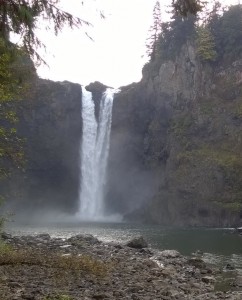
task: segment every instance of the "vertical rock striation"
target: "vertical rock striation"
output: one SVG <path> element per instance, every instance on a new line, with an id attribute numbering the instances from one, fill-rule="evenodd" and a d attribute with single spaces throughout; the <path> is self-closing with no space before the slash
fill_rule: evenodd
<path id="1" fill-rule="evenodd" d="M 242 213 L 242 159 L 240 151 L 242 147 L 242 116 L 241 112 L 242 78 L 242 61 L 239 59 L 231 64 L 224 63 L 218 66 L 201 62 L 196 56 L 195 49 L 192 44 L 187 42 L 183 47 L 179 55 L 173 60 L 147 64 L 143 70 L 143 79 L 138 83 L 122 88 L 120 93 L 114 99 L 112 132 L 109 168 L 110 172 L 108 200 L 113 209 L 118 209 L 126 213 L 126 218 L 132 221 L 149 222 L 172 225 L 209 226 L 234 226 L 240 224 Z"/>

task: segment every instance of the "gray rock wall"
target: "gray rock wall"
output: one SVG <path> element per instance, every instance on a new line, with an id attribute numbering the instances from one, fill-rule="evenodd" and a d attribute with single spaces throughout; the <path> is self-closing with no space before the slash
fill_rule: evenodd
<path id="1" fill-rule="evenodd" d="M 240 59 L 228 65 L 224 63 L 218 65 L 202 63 L 197 59 L 194 47 L 188 42 L 174 61 L 166 61 L 147 64 L 144 68 L 142 81 L 121 88 L 121 92 L 116 95 L 114 101 L 109 163 L 108 168 L 108 181 L 106 187 L 106 205 L 109 212 L 123 213 L 127 220 L 168 225 L 191 226 L 234 226 L 241 225 L 242 209 L 242 107 L 241 103 L 242 93 L 242 63 Z M 77 205 L 80 173 L 79 164 L 79 154 L 81 135 L 81 86 L 67 82 L 53 82 L 35 78 L 32 83 L 30 95 L 19 106 L 19 120 L 18 129 L 19 135 L 26 139 L 25 147 L 26 159 L 25 174 L 17 171 L 5 185 L 5 189 L 11 191 L 10 196 L 15 200 L 8 202 L 15 211 L 39 211 L 45 208 L 67 212 L 75 212 Z M 90 90 L 95 93 L 96 111 L 97 116 L 100 96 L 105 86 L 99 83 L 89 86 Z"/>
<path id="2" fill-rule="evenodd" d="M 209 226 L 231 226 L 240 224 L 242 205 L 242 161 L 240 152 L 242 136 L 241 100 L 242 88 L 241 76 L 242 72 L 241 60 L 229 65 L 223 64 L 219 66 L 203 63 L 197 59 L 194 47 L 190 44 L 185 44 L 179 56 L 174 61 L 156 62 L 156 66 L 149 64 L 144 67 L 142 81 L 125 88 L 117 95 L 114 102 L 112 134 L 110 154 L 110 172 L 108 200 L 114 206 L 123 207 L 128 220 L 174 225 Z"/>
<path id="3" fill-rule="evenodd" d="M 81 100 L 82 94 L 80 85 L 67 82 L 54 82 L 47 80 L 37 79 L 33 81 L 28 98 L 24 99 L 19 107 L 19 113 L 18 134 L 26 140 L 25 145 L 25 172 L 21 175 L 10 181 L 10 187 L 12 194 L 13 201 L 7 201 L 11 205 L 11 209 L 17 213 L 25 213 L 32 209 L 35 213 L 46 208 L 55 210 L 68 212 L 75 211 L 77 204 L 80 174 L 79 163 L 79 151 L 82 126 L 81 115 Z M 20 184 L 15 184 L 17 180 Z"/>

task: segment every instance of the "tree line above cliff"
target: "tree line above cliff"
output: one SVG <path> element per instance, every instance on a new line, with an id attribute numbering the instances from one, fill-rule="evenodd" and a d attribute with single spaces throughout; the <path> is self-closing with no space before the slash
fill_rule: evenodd
<path id="1" fill-rule="evenodd" d="M 173 9 L 170 15 L 170 21 L 166 22 L 162 22 L 159 2 L 157 0 L 153 13 L 153 24 L 151 28 L 151 33 L 147 45 L 147 53 L 151 62 L 173 59 L 178 55 L 183 45 L 188 41 L 192 42 L 195 46 L 197 51 L 197 55 L 203 62 L 216 62 L 225 61 L 230 62 L 236 59 L 242 52 L 242 5 L 238 4 L 227 8 L 223 7 L 221 3 L 217 1 L 214 3 L 211 9 L 205 8 L 202 13 L 196 14 L 189 14 L 185 17 L 179 14 Z"/>

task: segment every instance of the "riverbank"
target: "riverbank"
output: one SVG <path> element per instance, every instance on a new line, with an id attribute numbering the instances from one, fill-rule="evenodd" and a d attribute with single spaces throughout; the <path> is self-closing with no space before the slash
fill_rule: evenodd
<path id="1" fill-rule="evenodd" d="M 231 288 L 225 292 L 221 291 L 216 291 L 217 279 L 221 274 L 220 269 L 207 265 L 199 256 L 189 257 L 182 256 L 178 251 L 159 251 L 148 248 L 142 248 L 142 245 L 132 248 L 123 244 L 113 243 L 104 243 L 90 235 L 77 235 L 66 239 L 52 238 L 47 234 L 41 234 L 34 236 L 13 236 L 3 233 L 3 238 L 5 245 L 0 250 L 0 300 L 17 300 L 21 299 L 38 300 L 73 300 L 82 299 L 86 300 L 97 299 L 169 300 L 178 299 L 200 300 L 207 299 L 221 299 L 238 300 L 242 299 L 242 291 L 239 291 L 242 278 L 238 277 L 231 284 Z"/>

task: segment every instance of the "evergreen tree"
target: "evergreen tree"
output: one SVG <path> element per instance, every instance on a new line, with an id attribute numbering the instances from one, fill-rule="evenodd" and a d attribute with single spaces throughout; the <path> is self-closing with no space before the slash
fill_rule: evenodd
<path id="1" fill-rule="evenodd" d="M 214 61 L 216 58 L 217 54 L 215 50 L 215 44 L 214 39 L 208 27 L 206 26 L 199 26 L 197 32 L 197 37 L 196 41 L 197 47 L 197 53 L 201 60 L 206 61 Z"/>
<path id="2" fill-rule="evenodd" d="M 242 5 L 236 5 L 231 7 L 225 12 L 220 20 L 220 31 L 219 42 L 221 57 L 226 60 L 231 60 L 236 59 L 242 56 Z"/>
<path id="3" fill-rule="evenodd" d="M 181 15 L 186 17 L 190 14 L 194 14 L 195 15 L 202 10 L 207 1 L 197 0 L 172 0 L 172 5 L 177 13 Z"/>
<path id="4" fill-rule="evenodd" d="M 55 33 L 58 34 L 62 29 L 64 25 L 71 27 L 79 27 L 83 25 L 89 25 L 90 23 L 72 15 L 69 13 L 60 9 L 57 5 L 60 0 L 2 0 L 0 3 L 0 37 L 8 41 L 9 33 L 12 32 L 18 34 L 22 37 L 24 49 L 33 57 L 37 58 L 38 61 L 43 61 L 36 50 L 40 46 L 44 46 L 36 34 L 35 30 L 40 17 L 52 23 Z"/>
<path id="5" fill-rule="evenodd" d="M 157 0 L 153 9 L 153 23 L 150 28 L 149 33 L 150 36 L 148 37 L 146 45 L 147 49 L 147 54 L 151 61 L 155 60 L 155 59 L 158 54 L 158 40 L 161 33 L 162 24 L 161 21 L 161 17 L 160 2 L 158 1 Z"/>
<path id="6" fill-rule="evenodd" d="M 21 139 L 17 135 L 15 125 L 18 120 L 16 112 L 18 104 L 22 96 L 28 91 L 27 79 L 33 75 L 34 68 L 25 63 L 24 59 L 25 55 L 22 50 L 13 45 L 8 44 L 4 39 L 0 38 L 0 179 L 9 175 L 11 167 L 21 167 L 23 164 L 23 152 L 22 148 L 23 144 Z"/>
<path id="7" fill-rule="evenodd" d="M 203 17 L 201 20 L 202 21 L 202 25 L 204 28 L 205 26 L 207 31 L 209 31 L 212 37 L 214 44 L 214 50 L 216 53 L 217 59 L 219 59 L 220 54 L 222 50 L 221 44 L 221 19 L 223 15 L 223 9 L 222 5 L 219 1 L 215 0 L 213 3 L 212 9 L 208 7 L 207 10 L 202 13 Z"/>
<path id="8" fill-rule="evenodd" d="M 197 18 L 197 17 L 193 15 L 189 15 L 186 17 L 184 17 L 173 12 L 173 14 L 169 23 L 169 26 L 164 37 L 165 42 L 164 49 L 167 55 L 167 58 L 173 58 L 180 52 L 181 48 L 188 40 L 192 40 L 195 34 L 195 25 Z"/>
<path id="9" fill-rule="evenodd" d="M 221 17 L 223 14 L 223 9 L 222 4 L 218 1 L 214 1 L 213 4 L 212 9 L 206 13 L 205 19 L 203 23 L 207 25 L 208 26 L 210 30 L 213 35 L 218 31 Z"/>

